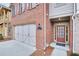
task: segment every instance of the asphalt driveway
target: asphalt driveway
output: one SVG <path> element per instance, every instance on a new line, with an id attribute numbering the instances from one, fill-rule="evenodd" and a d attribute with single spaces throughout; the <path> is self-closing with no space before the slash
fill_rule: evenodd
<path id="1" fill-rule="evenodd" d="M 36 50 L 35 47 L 30 46 L 27 44 L 25 44 L 15 40 L 9 40 L 11 41 L 0 42 L 0 56 L 29 56 L 30 55 Z"/>

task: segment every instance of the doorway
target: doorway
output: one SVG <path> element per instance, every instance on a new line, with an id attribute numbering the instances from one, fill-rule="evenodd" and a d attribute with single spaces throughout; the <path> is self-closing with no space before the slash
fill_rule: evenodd
<path id="1" fill-rule="evenodd" d="M 54 27 L 55 33 L 55 37 L 54 41 L 56 42 L 56 45 L 63 46 L 64 46 L 69 43 L 69 27 L 67 23 L 58 23 L 60 24 L 55 24 L 55 29 Z"/>

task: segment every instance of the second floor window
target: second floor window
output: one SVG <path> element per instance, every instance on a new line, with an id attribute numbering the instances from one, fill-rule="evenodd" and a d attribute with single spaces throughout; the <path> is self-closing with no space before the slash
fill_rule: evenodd
<path id="1" fill-rule="evenodd" d="M 25 10 L 25 3 L 22 3 L 22 12 L 26 11 Z"/>
<path id="2" fill-rule="evenodd" d="M 39 4 L 37 3 L 27 3 L 27 9 L 31 9 L 34 8 Z"/>
<path id="3" fill-rule="evenodd" d="M 11 7 L 12 15 L 13 16 L 15 16 L 15 6 L 13 6 Z"/>
<path id="4" fill-rule="evenodd" d="M 20 14 L 24 12 L 25 10 L 25 3 L 19 3 L 19 12 Z"/>
<path id="5" fill-rule="evenodd" d="M 23 4 L 19 3 L 19 12 L 21 15 L 22 11 L 22 5 Z"/>
<path id="6" fill-rule="evenodd" d="M 32 8 L 36 7 L 38 4 L 39 3 L 32 3 Z"/>

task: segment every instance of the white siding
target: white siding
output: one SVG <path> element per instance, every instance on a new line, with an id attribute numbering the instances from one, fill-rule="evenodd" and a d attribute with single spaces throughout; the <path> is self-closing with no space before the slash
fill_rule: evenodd
<path id="1" fill-rule="evenodd" d="M 50 4 L 49 5 L 49 18 L 59 17 L 63 16 L 72 15 L 74 10 L 74 4 L 72 3 L 52 3 Z"/>
<path id="2" fill-rule="evenodd" d="M 74 43 L 73 48 L 75 53 L 79 53 L 79 19 L 75 19 L 73 25 L 73 34 L 74 32 L 73 37 L 74 35 L 73 40 L 73 45 Z"/>
<path id="3" fill-rule="evenodd" d="M 77 13 L 79 13 L 79 3 L 77 3 Z"/>
<path id="4" fill-rule="evenodd" d="M 75 20 L 73 20 L 73 51 L 74 51 L 74 53 L 79 53 L 79 17 L 76 17 L 76 19 Z M 76 8 L 77 13 L 79 14 L 79 4 L 77 4 L 77 8 Z M 78 16 L 79 16 L 79 15 Z"/>

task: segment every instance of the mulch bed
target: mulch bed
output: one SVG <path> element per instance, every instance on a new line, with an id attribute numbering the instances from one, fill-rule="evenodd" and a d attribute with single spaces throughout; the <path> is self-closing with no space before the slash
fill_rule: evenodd
<path id="1" fill-rule="evenodd" d="M 49 46 L 44 50 L 44 49 L 37 50 L 30 56 L 50 56 L 52 51 L 53 51 L 54 48 L 53 48 Z"/>

